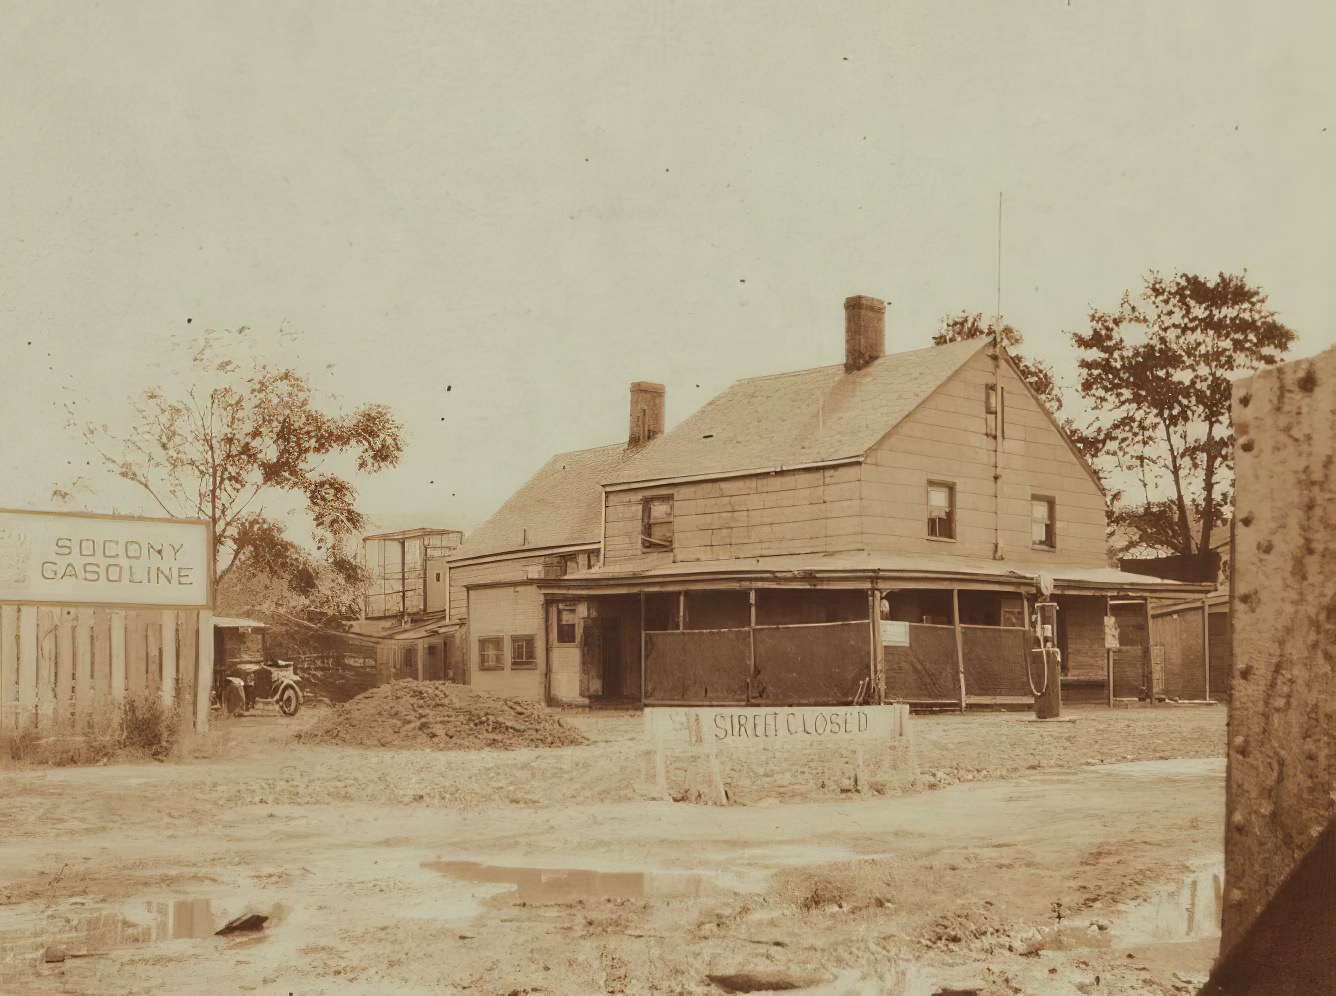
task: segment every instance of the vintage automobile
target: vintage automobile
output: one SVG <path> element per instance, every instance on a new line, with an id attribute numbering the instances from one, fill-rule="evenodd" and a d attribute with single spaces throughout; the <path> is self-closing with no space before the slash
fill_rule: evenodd
<path id="1" fill-rule="evenodd" d="M 212 704 L 230 716 L 250 712 L 260 704 L 274 704 L 283 716 L 292 716 L 298 712 L 304 700 L 293 662 L 274 659 L 268 652 L 265 624 L 254 620 L 216 616 L 213 621 L 214 647 L 214 678 L 212 692 Z"/>

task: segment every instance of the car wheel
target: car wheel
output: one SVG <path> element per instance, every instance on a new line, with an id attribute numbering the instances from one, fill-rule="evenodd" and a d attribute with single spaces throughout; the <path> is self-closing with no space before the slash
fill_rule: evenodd
<path id="1" fill-rule="evenodd" d="M 245 710 L 245 701 L 243 691 L 230 684 L 223 692 L 223 711 L 229 716 L 238 716 Z"/>
<path id="2" fill-rule="evenodd" d="M 285 716 L 293 716 L 300 710 L 301 698 L 296 688 L 289 685 L 280 692 L 277 703 L 280 712 Z"/>

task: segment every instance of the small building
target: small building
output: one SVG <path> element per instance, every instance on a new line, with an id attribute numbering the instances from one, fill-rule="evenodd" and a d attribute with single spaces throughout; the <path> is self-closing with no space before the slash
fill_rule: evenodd
<path id="1" fill-rule="evenodd" d="M 598 567 L 602 537 L 603 480 L 614 475 L 621 464 L 648 447 L 663 433 L 665 393 L 662 385 L 638 381 L 631 385 L 629 430 L 626 442 L 557 454 L 449 555 L 450 619 L 466 624 L 467 639 L 461 642 L 461 675 L 459 679 L 488 692 L 551 701 L 587 701 L 589 690 L 582 675 L 577 637 L 587 608 L 579 599 L 545 602 L 541 583 Z M 620 691 L 608 684 L 606 694 L 619 699 Z"/>
<path id="2" fill-rule="evenodd" d="M 459 627 L 449 619 L 449 554 L 463 543 L 464 534 L 454 529 L 418 528 L 367 535 L 363 539 L 363 563 L 368 579 L 364 602 L 364 616 L 350 627 L 355 634 L 377 638 L 379 679 L 459 680 L 454 673 L 460 650 L 454 638 Z"/>
<path id="3" fill-rule="evenodd" d="M 1043 668 L 1032 667 L 1031 609 L 1041 595 L 1056 596 L 1065 698 L 1146 697 L 1151 687 L 1150 608 L 1153 598 L 1203 595 L 1204 586 L 1127 573 L 1108 564 L 1105 498 L 1094 473 L 1003 350 L 981 338 L 885 355 L 885 302 L 855 296 L 845 301 L 844 363 L 740 381 L 659 439 L 603 469 L 598 566 L 543 579 L 548 658 L 561 654 L 562 680 L 549 683 L 549 701 L 666 704 L 830 704 L 882 699 L 936 706 L 1030 702 Z M 578 683 L 565 663 L 578 655 Z M 593 554 L 591 528 L 581 549 Z"/>
<path id="4" fill-rule="evenodd" d="M 1227 522 L 1216 534 L 1209 551 L 1202 555 L 1145 557 L 1137 560 L 1122 559 L 1119 564 L 1126 569 L 1169 579 L 1192 580 L 1213 585 L 1205 597 L 1157 602 L 1152 610 L 1151 629 L 1152 656 L 1156 695 L 1172 700 L 1229 701 L 1231 664 L 1229 580 L 1232 556 L 1232 530 Z M 1194 534 L 1200 523 L 1191 522 Z"/>

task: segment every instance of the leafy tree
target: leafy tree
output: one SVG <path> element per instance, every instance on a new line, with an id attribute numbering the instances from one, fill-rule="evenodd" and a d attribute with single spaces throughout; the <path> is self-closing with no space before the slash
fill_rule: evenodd
<path id="1" fill-rule="evenodd" d="M 1004 323 L 1001 328 L 1002 345 L 1018 366 L 1026 382 L 1040 398 L 1051 413 L 1061 411 L 1063 400 L 1050 365 L 1043 361 L 1026 359 L 1018 352 L 1024 340 L 1022 334 L 1009 324 Z M 993 336 L 993 326 L 984 324 L 982 314 L 963 311 L 958 314 L 944 316 L 938 332 L 933 335 L 934 346 L 951 342 Z"/>
<path id="2" fill-rule="evenodd" d="M 1075 433 L 1081 446 L 1106 477 L 1114 470 L 1132 474 L 1141 487 L 1141 502 L 1120 504 L 1121 492 L 1114 493 L 1113 525 L 1122 525 L 1143 545 L 1182 555 L 1210 551 L 1212 530 L 1224 523 L 1232 505 L 1233 434 L 1230 420 L 1231 374 L 1277 362 L 1296 336 L 1267 307 L 1267 295 L 1247 283 L 1246 274 L 1220 274 L 1213 279 L 1178 272 L 1167 277 L 1151 271 L 1137 297 L 1125 292 L 1117 309 L 1090 311 L 1089 331 L 1070 334 L 1079 351 L 1079 385 L 1093 417 Z"/>
<path id="3" fill-rule="evenodd" d="M 360 568 L 347 543 L 366 526 L 355 505 L 357 491 L 347 478 L 326 468 L 327 460 L 352 457 L 358 472 L 374 473 L 397 464 L 403 448 L 402 427 L 385 405 L 367 404 L 346 413 L 316 395 L 308 376 L 253 358 L 244 362 L 247 328 L 228 333 L 205 332 L 176 388 L 152 387 L 133 403 L 131 429 L 118 435 L 105 425 L 88 426 L 84 435 L 113 473 L 145 491 L 168 516 L 206 519 L 213 524 L 216 581 L 221 588 L 232 572 L 271 577 L 303 598 L 312 598 L 324 582 L 360 580 Z M 304 509 L 311 522 L 315 556 L 287 537 L 286 525 L 270 511 L 269 502 Z"/>

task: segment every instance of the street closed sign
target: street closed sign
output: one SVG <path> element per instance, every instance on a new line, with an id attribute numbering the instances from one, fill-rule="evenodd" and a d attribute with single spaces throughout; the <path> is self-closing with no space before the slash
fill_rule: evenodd
<path id="1" fill-rule="evenodd" d="M 117 605 L 180 608 L 208 608 L 211 604 L 211 555 L 208 523 L 194 520 L 173 520 L 0 510 L 0 601 L 87 605 Z"/>

